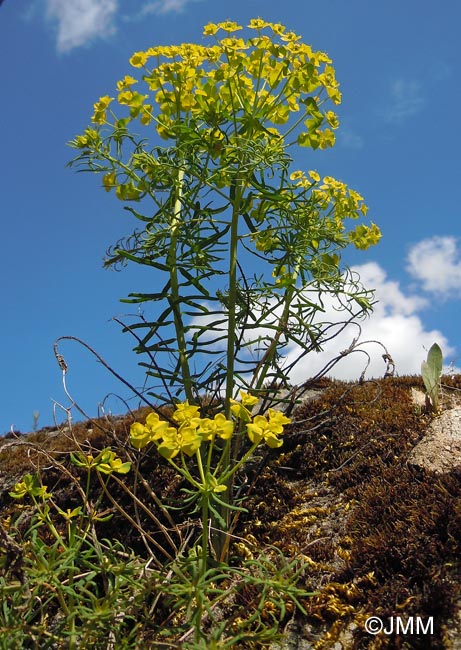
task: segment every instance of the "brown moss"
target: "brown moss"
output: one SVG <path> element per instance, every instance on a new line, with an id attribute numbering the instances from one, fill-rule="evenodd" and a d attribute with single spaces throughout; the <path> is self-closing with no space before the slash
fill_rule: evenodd
<path id="1" fill-rule="evenodd" d="M 314 626 L 317 619 L 324 621 L 332 616 L 342 620 L 342 624 L 334 626 L 338 633 L 353 620 L 357 625 L 355 636 L 358 647 L 407 647 L 395 636 L 375 639 L 364 632 L 364 615 L 434 617 L 436 628 L 431 648 L 445 648 L 442 623 L 452 617 L 460 592 L 461 510 L 461 476 L 455 472 L 439 479 L 410 470 L 406 463 L 409 452 L 422 436 L 431 418 L 419 412 L 410 401 L 410 387 L 423 388 L 421 378 L 406 377 L 395 379 L 391 378 L 358 386 L 336 382 L 328 388 L 320 400 L 306 404 L 295 413 L 295 421 L 287 432 L 282 455 L 271 464 L 265 477 L 265 483 L 283 479 L 286 492 L 291 485 L 292 493 L 285 497 L 285 503 L 296 503 L 290 510 L 271 499 L 266 511 L 274 513 L 272 519 L 253 525 L 249 517 L 244 531 L 258 536 L 264 544 L 270 539 L 287 553 L 305 552 L 312 562 L 307 587 L 320 590 L 319 596 L 310 603 L 309 611 Z M 362 581 L 363 585 L 356 595 L 353 610 L 349 599 L 344 596 L 349 587 Z M 427 648 L 427 638 L 414 636 L 411 642 L 414 648 Z M 330 648 L 338 635 L 325 633 L 325 643 L 329 637 Z M 323 497 L 324 506 L 312 505 Z M 461 380 L 454 378 L 452 386 L 461 385 Z M 322 497 L 322 488 L 328 495 Z"/>

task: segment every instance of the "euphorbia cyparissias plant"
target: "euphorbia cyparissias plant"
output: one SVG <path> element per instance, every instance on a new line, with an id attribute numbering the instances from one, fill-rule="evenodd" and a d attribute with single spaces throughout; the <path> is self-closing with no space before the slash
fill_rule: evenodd
<path id="1" fill-rule="evenodd" d="M 339 105 L 341 96 L 330 57 L 302 42 L 300 36 L 280 24 L 251 19 L 245 39 L 242 26 L 230 21 L 205 26 L 204 35 L 213 39 L 211 43 L 156 46 L 133 54 L 130 60 L 134 76 L 127 74 L 117 83 L 115 96 L 104 95 L 94 104 L 93 124 L 69 144 L 80 151 L 73 163 L 102 175 L 102 183 L 107 192 L 113 192 L 142 226 L 109 250 L 106 266 L 132 261 L 156 270 L 151 293 L 131 293 L 126 302 L 161 305 L 153 316 L 126 327 L 138 340 L 137 352 L 148 354 L 147 373 L 157 382 L 148 392 L 159 401 L 198 405 L 229 422 L 239 388 L 256 397 L 269 382 L 287 383 L 294 364 L 312 350 L 319 350 L 325 338 L 331 338 L 331 324 L 322 320 L 325 298 L 344 309 L 349 320 L 371 310 L 371 293 L 363 289 L 355 275 L 341 265 L 341 250 L 351 244 L 362 250 L 378 242 L 381 234 L 375 223 L 347 227 L 349 221 L 365 218 L 368 210 L 360 194 L 332 176 L 322 176 L 309 165 L 306 169 L 296 169 L 291 151 L 323 150 L 334 145 L 338 118 L 331 106 Z M 196 454 L 198 439 L 190 432 L 178 442 L 177 434 L 158 424 L 159 451 L 171 461 L 174 453 Z M 230 480 L 232 468 L 246 454 L 242 435 L 229 435 L 220 434 L 224 451 L 220 471 Z M 260 440 L 271 432 L 255 416 L 247 432 Z M 283 349 L 299 350 L 294 361 L 286 362 Z M 146 432 L 138 427 L 131 439 L 140 443 Z M 231 484 L 227 480 L 224 496 L 232 504 Z M 212 419 L 213 427 L 219 430 L 219 421 Z M 163 285 L 156 289 L 163 274 Z"/>
<path id="2" fill-rule="evenodd" d="M 127 328 L 138 337 L 137 351 L 149 354 L 150 361 L 142 363 L 158 382 L 150 394 L 166 401 L 177 394 L 195 404 L 200 393 L 225 386 L 225 413 L 230 414 L 230 402 L 238 386 L 258 391 L 269 379 L 286 380 L 282 351 L 287 344 L 295 344 L 302 352 L 320 348 L 322 341 L 322 294 L 334 295 L 351 314 L 364 313 L 371 307 L 370 297 L 347 270 L 340 268 L 340 251 L 350 243 L 364 250 L 381 238 L 378 226 L 360 224 L 348 230 L 346 222 L 366 216 L 367 208 L 361 195 L 340 181 L 310 169 L 294 169 L 290 149 L 325 149 L 334 145 L 338 118 L 328 104 L 338 105 L 342 98 L 330 57 L 302 42 L 299 36 L 279 24 L 251 19 L 248 38 L 242 38 L 243 27 L 232 21 L 206 25 L 203 35 L 214 38 L 214 43 L 157 46 L 135 53 L 129 61 L 137 76 L 126 75 L 117 83 L 115 96 L 103 96 L 95 103 L 91 126 L 69 144 L 80 151 L 73 163 L 102 175 L 103 186 L 117 196 L 142 226 L 109 250 L 106 266 L 132 261 L 157 270 L 153 293 L 132 293 L 127 302 L 166 303 L 157 315 Z M 155 291 L 161 273 L 166 276 L 163 286 Z"/>

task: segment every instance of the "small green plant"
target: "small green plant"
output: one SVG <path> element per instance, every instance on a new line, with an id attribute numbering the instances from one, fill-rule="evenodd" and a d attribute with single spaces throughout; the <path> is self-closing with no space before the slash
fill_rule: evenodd
<path id="1" fill-rule="evenodd" d="M 434 343 L 429 350 L 426 361 L 423 361 L 421 367 L 422 376 L 431 408 L 435 411 L 439 411 L 439 401 L 440 379 L 442 373 L 443 363 L 443 355 L 440 346 L 436 343 Z"/>
<path id="2" fill-rule="evenodd" d="M 108 632 L 116 647 L 127 648 L 125 641 L 134 635 L 130 628 L 136 629 L 136 622 L 130 613 L 130 602 L 141 599 L 134 576 L 139 567 L 133 554 L 126 553 L 117 543 L 98 539 L 95 527 L 98 522 L 107 520 L 107 515 L 99 512 L 103 491 L 98 499 L 93 499 L 90 493 L 90 475 L 93 470 L 107 476 L 106 480 L 101 479 L 106 487 L 112 473 L 127 473 L 132 464 L 122 462 L 110 449 L 104 449 L 95 457 L 78 453 L 72 456 L 73 465 L 87 470 L 86 490 L 75 481 L 82 500 L 80 505 L 63 510 L 55 503 L 53 495 L 41 481 L 40 474 L 27 474 L 11 489 L 10 496 L 19 501 L 28 498 L 32 501 L 33 513 L 31 524 L 23 533 L 20 526 L 11 521 L 1 535 L 6 539 L 7 561 L 0 575 L 0 650 L 10 650 L 28 647 L 40 649 L 63 647 L 73 650 L 84 647 L 107 648 Z M 13 546 L 21 551 L 12 566 L 8 556 L 8 548 Z M 31 508 L 24 505 L 22 511 Z M 120 563 L 120 554 L 125 559 Z"/>
<path id="3" fill-rule="evenodd" d="M 20 650 L 25 647 L 46 650 L 56 648 L 135 649 L 147 647 L 184 648 L 190 650 L 229 649 L 267 646 L 277 638 L 280 622 L 296 607 L 305 613 L 304 600 L 311 595 L 302 584 L 307 565 L 302 555 L 288 561 L 276 547 L 260 550 L 252 543 L 239 543 L 239 551 L 246 559 L 232 566 L 215 561 L 210 565 L 202 546 L 207 543 L 207 531 L 201 542 L 180 551 L 174 560 L 155 566 L 155 558 L 144 559 L 127 550 L 118 542 L 98 538 L 97 527 L 108 519 L 101 497 L 107 494 L 110 478 L 129 473 L 132 464 L 122 461 L 112 450 L 104 449 L 96 455 L 76 451 L 69 456 L 82 477 L 75 484 L 81 497 L 81 505 L 63 510 L 55 502 L 54 496 L 42 482 L 39 474 L 26 474 L 9 493 L 18 502 L 29 498 L 35 511 L 29 527 L 22 531 L 21 518 L 0 525 L 0 547 L 4 556 L 0 566 L 0 650 Z M 149 417 L 145 428 L 139 423 L 133 424 L 131 440 L 140 449 L 151 439 L 165 458 L 175 466 L 173 458 L 181 457 L 183 474 L 201 494 L 202 513 L 205 518 L 210 493 L 220 494 L 220 476 L 216 479 L 203 468 L 196 478 L 184 462 L 183 454 L 191 451 L 192 430 L 202 429 L 211 447 L 215 436 L 227 436 L 233 424 L 218 418 L 191 423 L 194 413 L 188 405 L 177 408 L 178 431 Z M 260 436 L 279 445 L 280 425 L 275 424 L 278 416 L 271 414 L 265 421 L 253 419 L 255 440 Z M 97 498 L 90 486 L 93 472 L 98 474 L 103 490 Z M 20 504 L 19 511 L 29 518 L 28 506 Z M 202 530 L 208 531 L 207 521 L 202 521 Z"/>

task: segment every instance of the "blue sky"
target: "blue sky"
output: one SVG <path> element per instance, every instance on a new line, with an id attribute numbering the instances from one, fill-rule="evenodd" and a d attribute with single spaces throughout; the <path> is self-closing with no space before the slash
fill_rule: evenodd
<path id="1" fill-rule="evenodd" d="M 53 402 L 69 407 L 53 352 L 54 339 L 66 335 L 78 337 L 94 348 L 117 372 L 139 388 L 145 381 L 130 339 L 111 318 L 135 311 L 118 301 L 132 291 L 149 290 L 159 279 L 138 267 L 115 273 L 101 268 L 106 248 L 134 227 L 119 203 L 101 189 L 99 178 L 65 168 L 74 153 L 65 144 L 88 125 L 94 102 L 102 95 L 113 93 L 116 81 L 131 71 L 128 61 L 133 52 L 153 45 L 201 41 L 203 24 L 229 19 L 245 23 L 254 16 L 281 23 L 300 34 L 305 42 L 331 55 L 343 95 L 336 147 L 324 152 L 303 151 L 302 166 L 337 177 L 362 193 L 370 207 L 370 218 L 380 226 L 384 235 L 378 246 L 365 252 L 351 251 L 345 256 L 348 263 L 358 268 L 365 286 L 375 289 L 379 302 L 372 317 L 363 326 L 364 337 L 381 340 L 395 359 L 398 374 L 417 373 L 429 346 L 436 340 L 444 349 L 446 362 L 460 366 L 461 274 L 459 191 L 461 135 L 458 123 L 461 86 L 459 31 L 461 8 L 457 0 L 446 0 L 442 6 L 425 0 L 388 0 L 383 4 L 364 0 L 325 0 L 321 3 L 272 0 L 158 0 L 151 2 L 140 0 L 5 0 L 0 9 L 1 105 L 1 191 L 2 255 L 0 341 L 0 431 L 32 429 L 34 412 L 39 412 L 39 425 L 53 424 Z M 115 380 L 85 348 L 69 341 L 59 347 L 68 364 L 67 387 L 73 398 L 93 417 L 107 394 L 105 410 L 116 414 L 126 410 L 121 398 L 136 406 L 127 388 Z M 355 357 L 337 370 L 340 377 L 358 378 L 363 366 Z M 370 346 L 373 361 L 369 374 L 379 376 L 384 370 L 380 349 Z M 302 370 L 306 379 L 322 360 L 314 358 Z M 327 354 L 346 348 L 352 338 L 345 336 Z M 67 414 L 57 405 L 56 419 L 63 422 Z M 82 419 L 74 408 L 72 418 Z"/>

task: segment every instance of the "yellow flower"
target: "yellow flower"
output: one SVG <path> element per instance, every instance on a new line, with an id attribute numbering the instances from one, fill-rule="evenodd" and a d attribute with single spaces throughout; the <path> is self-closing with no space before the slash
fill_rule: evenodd
<path id="1" fill-rule="evenodd" d="M 269 138 L 270 143 L 271 142 L 275 140 L 276 141 L 280 140 L 282 137 L 282 135 L 277 128 L 268 126 L 266 129 L 267 133 L 271 136 L 273 137 Z"/>
<path id="2" fill-rule="evenodd" d="M 148 56 L 146 52 L 144 52 L 140 51 L 133 54 L 131 58 L 129 60 L 130 64 L 134 67 L 140 68 L 141 67 L 146 63 Z"/>
<path id="3" fill-rule="evenodd" d="M 199 417 L 199 407 L 194 405 L 189 405 L 188 399 L 186 402 L 177 404 L 176 409 L 173 415 L 173 418 L 175 421 L 180 423 L 189 422 L 194 418 Z"/>
<path id="4" fill-rule="evenodd" d="M 59 513 L 67 520 L 69 521 L 73 518 L 82 514 L 82 508 L 83 507 L 79 506 L 73 509 L 67 508 L 66 511 L 61 510 L 63 509 L 58 508 Z"/>
<path id="5" fill-rule="evenodd" d="M 117 82 L 116 86 L 118 91 L 121 91 L 131 87 L 132 84 L 138 83 L 136 79 L 135 79 L 129 75 L 126 75 L 123 79 Z"/>
<path id="6" fill-rule="evenodd" d="M 202 441 L 202 437 L 197 431 L 197 427 L 186 423 L 180 426 L 178 430 L 170 428 L 166 431 L 162 441 L 158 448 L 160 454 L 167 459 L 173 459 L 180 451 L 191 457 L 199 448 Z"/>
<path id="7" fill-rule="evenodd" d="M 141 110 L 141 114 L 140 121 L 144 126 L 146 126 L 152 121 L 153 117 L 152 110 L 152 106 L 150 105 L 144 105 Z"/>
<path id="8" fill-rule="evenodd" d="M 106 95 L 107 96 L 100 97 L 99 102 L 97 102 L 94 106 L 94 108 L 99 110 L 104 109 L 106 109 L 113 100 L 114 98 L 110 97 Z"/>
<path id="9" fill-rule="evenodd" d="M 337 114 L 332 111 L 328 111 L 324 114 L 330 126 L 335 129 L 338 128 L 339 124 L 339 120 Z"/>
<path id="10" fill-rule="evenodd" d="M 221 41 L 222 46 L 227 50 L 235 50 L 233 51 L 248 49 L 248 46 L 244 40 L 244 39 L 232 37 L 227 38 L 223 38 Z"/>
<path id="11" fill-rule="evenodd" d="M 241 400 L 243 405 L 247 407 L 256 405 L 259 400 L 259 398 L 243 391 L 242 389 L 239 394 L 240 394 Z"/>
<path id="12" fill-rule="evenodd" d="M 316 171 L 312 170 L 308 172 L 308 173 L 311 179 L 315 182 L 319 182 L 320 180 L 320 176 Z"/>
<path id="13" fill-rule="evenodd" d="M 99 101 L 94 104 L 94 113 L 92 117 L 92 121 L 98 124 L 103 124 L 106 120 L 106 111 L 109 105 L 113 100 L 114 98 L 106 96 L 102 96 L 104 97 L 100 97 Z"/>
<path id="14" fill-rule="evenodd" d="M 138 422 L 133 422 L 130 427 L 130 441 L 133 447 L 140 449 L 144 447 L 151 442 L 151 436 L 150 432 L 148 428 L 142 424 Z"/>
<path id="15" fill-rule="evenodd" d="M 130 443 L 137 449 L 141 449 L 150 443 L 161 439 L 165 436 L 167 436 L 176 431 L 173 427 L 169 427 L 167 422 L 160 419 L 159 415 L 153 411 L 146 418 L 146 424 L 144 425 L 138 422 L 134 422 L 130 427 Z"/>
<path id="16" fill-rule="evenodd" d="M 198 425 L 197 432 L 200 433 L 204 441 L 212 441 L 217 435 L 224 440 L 229 440 L 232 436 L 234 428 L 234 423 L 226 418 L 224 414 L 220 413 L 215 415 L 213 421 L 209 418 L 198 419 Z"/>
<path id="17" fill-rule="evenodd" d="M 196 426 L 188 424 L 182 424 L 178 430 L 178 441 L 180 450 L 189 456 L 193 456 L 202 443 L 202 436 L 198 432 Z"/>
<path id="18" fill-rule="evenodd" d="M 99 143 L 101 138 L 97 130 L 89 128 L 87 128 L 83 135 L 78 135 L 75 139 L 71 144 L 78 148 L 83 148 L 93 146 L 97 146 Z"/>
<path id="19" fill-rule="evenodd" d="M 281 412 L 271 408 L 269 408 L 268 411 L 269 422 L 271 427 L 271 430 L 275 433 L 279 434 L 283 433 L 283 429 L 284 425 L 291 423 L 291 419 L 286 416 Z"/>
<path id="20" fill-rule="evenodd" d="M 288 96 L 287 101 L 288 105 L 291 112 L 296 112 L 300 110 L 299 104 L 297 102 L 298 95 L 293 95 L 289 97 Z"/>
<path id="21" fill-rule="evenodd" d="M 330 129 L 326 129 L 318 132 L 319 140 L 319 146 L 321 149 L 325 149 L 329 147 L 333 147 L 336 139 L 334 133 Z"/>
<path id="22" fill-rule="evenodd" d="M 294 42 L 300 39 L 301 37 L 293 32 L 289 32 L 282 35 L 281 36 L 281 40 L 285 42 Z"/>
<path id="23" fill-rule="evenodd" d="M 280 35 L 284 34 L 286 27 L 281 24 L 280 23 L 276 24 L 271 23 L 270 26 L 274 34 Z"/>
<path id="24" fill-rule="evenodd" d="M 240 391 L 241 402 L 236 401 L 232 399 L 231 411 L 235 417 L 245 422 L 251 422 L 251 410 L 247 407 L 252 407 L 258 402 L 258 398 L 247 393 L 243 391 Z"/>
<path id="25" fill-rule="evenodd" d="M 115 171 L 105 174 L 102 180 L 103 187 L 105 188 L 106 192 L 109 192 L 112 188 L 117 186 L 117 182 L 116 173 Z"/>
<path id="26" fill-rule="evenodd" d="M 248 27 L 252 29 L 261 30 L 265 28 L 266 27 L 270 27 L 271 24 L 265 21 L 260 18 L 253 18 L 255 19 L 251 19 L 249 24 Z"/>
<path id="27" fill-rule="evenodd" d="M 230 21 L 224 21 L 226 22 L 218 23 L 217 25 L 218 29 L 223 29 L 221 30 L 228 32 L 226 33 L 230 33 L 243 29 L 242 26 L 238 25 L 236 22 Z"/>
<path id="28" fill-rule="evenodd" d="M 108 448 L 104 449 L 95 457 L 90 454 L 85 455 L 81 451 L 70 455 L 71 461 L 75 466 L 84 468 L 88 470 L 95 468 L 96 470 L 106 474 L 111 474 L 114 472 L 125 474 L 130 470 L 131 466 L 130 462 L 123 463 L 121 459 L 117 457 L 115 453 Z"/>
<path id="29" fill-rule="evenodd" d="M 380 229 L 377 225 L 372 222 L 370 227 L 369 230 L 368 236 L 368 240 L 370 243 L 370 245 L 374 245 L 378 243 L 382 236 L 381 230 Z"/>
<path id="30" fill-rule="evenodd" d="M 141 190 L 134 186 L 134 185 L 131 181 L 128 183 L 124 183 L 117 185 L 115 192 L 118 199 L 122 201 L 138 200 L 141 194 Z"/>
<path id="31" fill-rule="evenodd" d="M 260 415 L 256 415 L 252 422 L 247 424 L 247 433 L 250 440 L 253 444 L 258 444 L 263 440 L 269 447 L 274 448 L 280 447 L 284 442 L 276 437 L 282 433 L 283 433 L 283 426 L 280 425 L 277 419 L 267 419 L 267 417 Z"/>
<path id="32" fill-rule="evenodd" d="M 368 249 L 369 247 L 378 243 L 381 237 L 381 231 L 377 225 L 372 222 L 371 227 L 364 225 L 357 226 L 353 231 L 349 232 L 349 239 L 357 249 L 364 250 Z"/>
<path id="33" fill-rule="evenodd" d="M 161 420 L 159 416 L 156 412 L 151 412 L 153 413 L 148 414 L 146 418 L 146 426 L 149 430 L 153 436 L 153 439 L 158 439 L 163 435 L 162 432 L 169 424 L 165 421 Z"/>
<path id="34" fill-rule="evenodd" d="M 94 464 L 97 470 L 105 474 L 111 474 L 115 472 L 123 474 L 128 473 L 131 468 L 131 463 L 127 462 L 123 463 L 121 459 L 117 457 L 115 453 L 109 449 L 104 449 L 94 460 Z"/>
<path id="35" fill-rule="evenodd" d="M 120 92 L 118 96 L 118 102 L 123 105 L 129 105 L 133 98 L 133 92 L 130 90 L 125 90 L 121 92 Z"/>
<path id="36" fill-rule="evenodd" d="M 350 197 L 354 200 L 355 204 L 358 205 L 358 203 L 364 201 L 364 200 L 363 196 L 356 191 L 352 189 L 349 189 L 349 193 Z"/>
<path id="37" fill-rule="evenodd" d="M 215 35 L 219 29 L 219 26 L 213 23 L 210 23 L 205 26 L 203 31 L 203 35 L 207 36 L 208 35 Z"/>
<path id="38" fill-rule="evenodd" d="M 208 478 L 207 483 L 208 483 L 208 487 L 210 487 L 214 493 L 220 493 L 226 491 L 227 487 L 223 484 L 219 484 L 215 477 L 211 474 Z"/>
<path id="39" fill-rule="evenodd" d="M 79 148 L 86 148 L 88 145 L 88 137 L 85 135 L 77 135 L 75 139 L 72 144 L 76 147 Z"/>
<path id="40" fill-rule="evenodd" d="M 161 47 L 151 47 L 147 49 L 145 53 L 147 58 L 148 58 L 161 55 Z"/>
<path id="41" fill-rule="evenodd" d="M 251 414 L 249 410 L 240 403 L 235 402 L 230 407 L 231 411 L 235 417 L 245 422 L 249 422 L 251 419 Z"/>
<path id="42" fill-rule="evenodd" d="M 297 170 L 299 171 L 292 172 L 290 175 L 290 180 L 294 181 L 295 180 L 304 179 L 305 177 L 305 175 L 303 171 Z"/>
<path id="43" fill-rule="evenodd" d="M 26 474 L 21 482 L 16 483 L 9 495 L 16 499 L 20 499 L 28 494 L 33 497 L 38 496 L 44 499 L 50 498 L 52 495 L 46 492 L 47 486 L 41 485 L 37 475 Z"/>
<path id="44" fill-rule="evenodd" d="M 270 112 L 269 117 L 270 115 L 270 120 L 276 124 L 284 124 L 288 121 L 289 117 L 289 107 L 282 104 L 276 104 L 274 110 Z"/>

